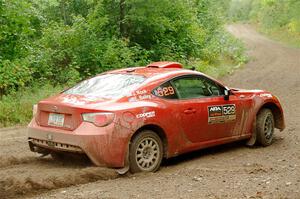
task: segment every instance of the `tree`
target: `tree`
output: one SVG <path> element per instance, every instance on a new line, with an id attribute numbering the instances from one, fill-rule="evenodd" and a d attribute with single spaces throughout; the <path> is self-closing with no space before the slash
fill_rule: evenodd
<path id="1" fill-rule="evenodd" d="M 120 0 L 120 23 L 119 21 L 120 27 L 120 33 L 121 37 L 126 37 L 127 30 L 126 29 L 125 16 L 126 12 L 125 11 L 126 7 L 125 2 L 127 1 L 123 0 Z"/>

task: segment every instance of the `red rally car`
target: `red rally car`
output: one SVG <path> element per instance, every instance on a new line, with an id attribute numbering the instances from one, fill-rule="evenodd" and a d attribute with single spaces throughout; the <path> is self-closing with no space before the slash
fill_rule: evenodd
<path id="1" fill-rule="evenodd" d="M 259 144 L 266 147 L 272 143 L 275 128 L 283 130 L 285 126 L 282 108 L 278 99 L 269 92 L 258 90 L 244 90 L 227 87 L 218 81 L 202 73 L 191 70 L 183 69 L 181 64 L 174 62 L 156 62 L 144 67 L 138 67 L 109 71 L 83 81 L 59 94 L 39 102 L 34 108 L 34 116 L 28 127 L 28 140 L 31 151 L 46 154 L 56 155 L 69 152 L 73 153 L 86 154 L 95 165 L 117 168 L 121 172 L 125 172 L 156 171 L 159 167 L 163 158 L 169 158 L 186 152 L 243 139 L 250 145 Z"/>

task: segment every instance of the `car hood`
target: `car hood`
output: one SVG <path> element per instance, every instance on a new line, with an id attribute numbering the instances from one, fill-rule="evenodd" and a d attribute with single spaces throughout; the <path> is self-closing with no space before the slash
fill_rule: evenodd
<path id="1" fill-rule="evenodd" d="M 247 89 L 233 88 L 230 88 L 231 91 L 235 93 L 248 94 L 257 94 L 266 92 L 267 91 L 256 89 L 249 90 Z"/>

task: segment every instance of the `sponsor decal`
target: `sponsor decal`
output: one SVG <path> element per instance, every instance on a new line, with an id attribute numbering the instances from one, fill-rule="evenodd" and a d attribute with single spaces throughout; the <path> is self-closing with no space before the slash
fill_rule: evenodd
<path id="1" fill-rule="evenodd" d="M 148 118 L 155 117 L 155 111 L 151 111 L 149 112 L 141 113 L 136 115 L 136 118 Z"/>
<path id="2" fill-rule="evenodd" d="M 150 99 L 153 97 L 150 95 L 139 95 L 138 98 L 139 100 L 143 100 Z"/>
<path id="3" fill-rule="evenodd" d="M 264 97 L 271 98 L 272 96 L 272 94 L 267 93 L 264 93 L 260 94 L 260 97 Z"/>
<path id="4" fill-rule="evenodd" d="M 147 93 L 147 91 L 145 90 L 140 90 L 136 91 L 137 96 L 138 95 L 142 95 Z"/>
<path id="5" fill-rule="evenodd" d="M 152 95 L 151 94 L 147 94 L 147 91 L 145 90 L 142 90 L 134 92 L 132 96 L 127 96 L 129 97 L 128 100 L 130 102 L 135 102 L 141 100 L 148 100 L 152 98 Z"/>
<path id="6" fill-rule="evenodd" d="M 210 106 L 209 108 L 208 106 L 209 112 L 209 117 L 223 116 L 222 115 L 222 106 Z"/>
<path id="7" fill-rule="evenodd" d="M 209 124 L 224 123 L 234 121 L 236 118 L 236 109 L 235 104 L 227 104 L 229 105 L 224 105 L 208 106 L 208 122 Z"/>
<path id="8" fill-rule="evenodd" d="M 86 104 L 86 102 L 82 100 L 77 99 L 76 97 L 72 97 L 68 96 L 69 97 L 64 97 L 62 103 L 71 104 L 78 105 L 82 105 Z"/>

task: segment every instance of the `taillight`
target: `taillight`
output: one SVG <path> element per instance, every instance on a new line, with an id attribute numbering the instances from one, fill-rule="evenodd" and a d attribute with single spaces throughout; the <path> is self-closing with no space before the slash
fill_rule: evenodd
<path id="1" fill-rule="evenodd" d="M 33 115 L 34 118 L 37 113 L 37 107 L 38 109 L 37 104 L 34 104 L 33 107 L 33 111 L 32 109 Z"/>
<path id="2" fill-rule="evenodd" d="M 97 126 L 101 127 L 106 126 L 113 122 L 115 115 L 114 113 L 106 112 L 102 112 L 100 113 L 83 113 L 82 115 L 83 121 L 88 122 L 90 122 Z"/>

